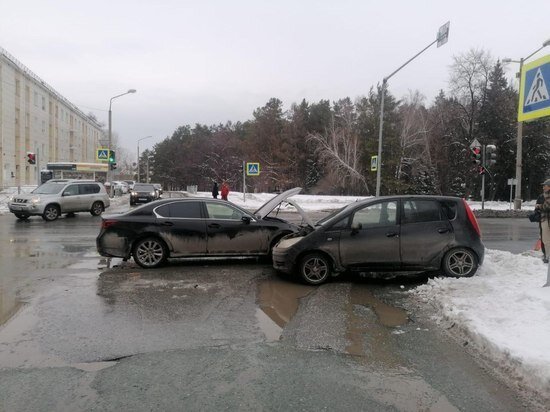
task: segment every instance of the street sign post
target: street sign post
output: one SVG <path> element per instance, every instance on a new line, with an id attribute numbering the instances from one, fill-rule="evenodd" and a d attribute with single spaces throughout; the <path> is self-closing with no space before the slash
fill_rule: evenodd
<path id="1" fill-rule="evenodd" d="M 247 162 L 246 165 L 246 174 L 249 176 L 259 176 L 260 174 L 260 164 L 257 162 Z"/>
<path id="2" fill-rule="evenodd" d="M 519 122 L 534 120 L 543 117 L 550 116 L 550 54 L 523 66 L 521 73 L 519 98 L 518 119 Z"/>
<path id="3" fill-rule="evenodd" d="M 109 149 L 107 148 L 98 148 L 96 151 L 96 160 L 99 162 L 104 162 L 102 161 L 108 162 L 109 160 Z"/>

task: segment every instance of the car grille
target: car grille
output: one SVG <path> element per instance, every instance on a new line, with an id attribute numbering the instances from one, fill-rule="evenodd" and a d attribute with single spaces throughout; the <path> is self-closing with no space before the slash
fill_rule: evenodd
<path id="1" fill-rule="evenodd" d="M 13 198 L 13 203 L 28 203 L 28 199 Z"/>

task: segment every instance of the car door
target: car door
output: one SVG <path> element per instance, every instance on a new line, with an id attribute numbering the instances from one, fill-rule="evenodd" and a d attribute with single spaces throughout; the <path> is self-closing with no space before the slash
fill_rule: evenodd
<path id="1" fill-rule="evenodd" d="M 440 204 L 436 199 L 412 199 L 402 199 L 401 240 L 401 254 L 403 266 L 409 268 L 424 267 L 429 266 L 434 264 L 439 265 L 439 255 L 454 241 L 454 234 L 452 226 L 444 214 Z"/>
<path id="2" fill-rule="evenodd" d="M 82 197 L 79 192 L 79 186 L 76 184 L 70 184 L 63 190 L 62 197 L 60 200 L 61 206 L 61 212 L 75 212 L 81 210 Z"/>
<path id="3" fill-rule="evenodd" d="M 202 256 L 206 255 L 206 247 L 207 243 L 206 236 L 206 221 L 204 218 L 202 210 L 202 201 L 176 201 L 160 206 L 155 209 L 156 218 L 156 230 L 166 243 L 171 249 L 171 256 L 175 257 L 194 256 Z"/>
<path id="4" fill-rule="evenodd" d="M 372 269 L 381 268 L 399 268 L 401 263 L 400 254 L 400 235 L 398 221 L 398 208 L 399 202 L 395 200 L 389 200 L 369 204 L 353 211 L 350 217 L 350 222 L 346 229 L 342 230 L 340 238 L 340 261 L 346 268 L 368 268 Z"/>
<path id="5" fill-rule="evenodd" d="M 268 227 L 229 203 L 207 201 L 205 203 L 207 211 L 207 250 L 209 255 L 255 255 L 267 253 L 268 249 L 268 240 L 270 237 L 270 230 Z M 247 221 L 242 221 L 244 216 Z"/>

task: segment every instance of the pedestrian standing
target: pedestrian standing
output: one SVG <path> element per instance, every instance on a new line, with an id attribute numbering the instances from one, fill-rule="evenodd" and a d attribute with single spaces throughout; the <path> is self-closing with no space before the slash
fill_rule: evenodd
<path id="1" fill-rule="evenodd" d="M 546 245 L 550 246 L 550 179 L 548 179 L 543 182 L 543 192 L 537 199 L 535 209 L 541 211 L 541 216 L 540 220 L 539 225 L 541 240 L 541 247 L 543 254 L 543 262 L 547 264 L 549 260 L 546 251 Z"/>
<path id="2" fill-rule="evenodd" d="M 217 199 L 218 197 L 219 192 L 218 190 L 218 186 L 217 182 L 214 182 L 212 190 L 212 195 L 214 199 Z"/>
<path id="3" fill-rule="evenodd" d="M 221 188 L 221 197 L 222 199 L 228 201 L 229 187 L 226 181 L 223 181 Z"/>

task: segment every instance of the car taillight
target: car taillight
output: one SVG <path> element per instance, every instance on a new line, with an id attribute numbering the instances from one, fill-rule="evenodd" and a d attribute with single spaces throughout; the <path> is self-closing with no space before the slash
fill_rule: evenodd
<path id="1" fill-rule="evenodd" d="M 468 204 L 465 199 L 462 199 L 466 212 L 469 221 L 473 228 L 477 233 L 481 238 L 481 231 L 479 225 L 475 216 L 473 212 Z"/>
<path id="2" fill-rule="evenodd" d="M 106 229 L 110 227 L 115 225 L 117 222 L 116 220 L 108 219 L 104 219 L 102 222 L 101 228 L 104 229 Z"/>

